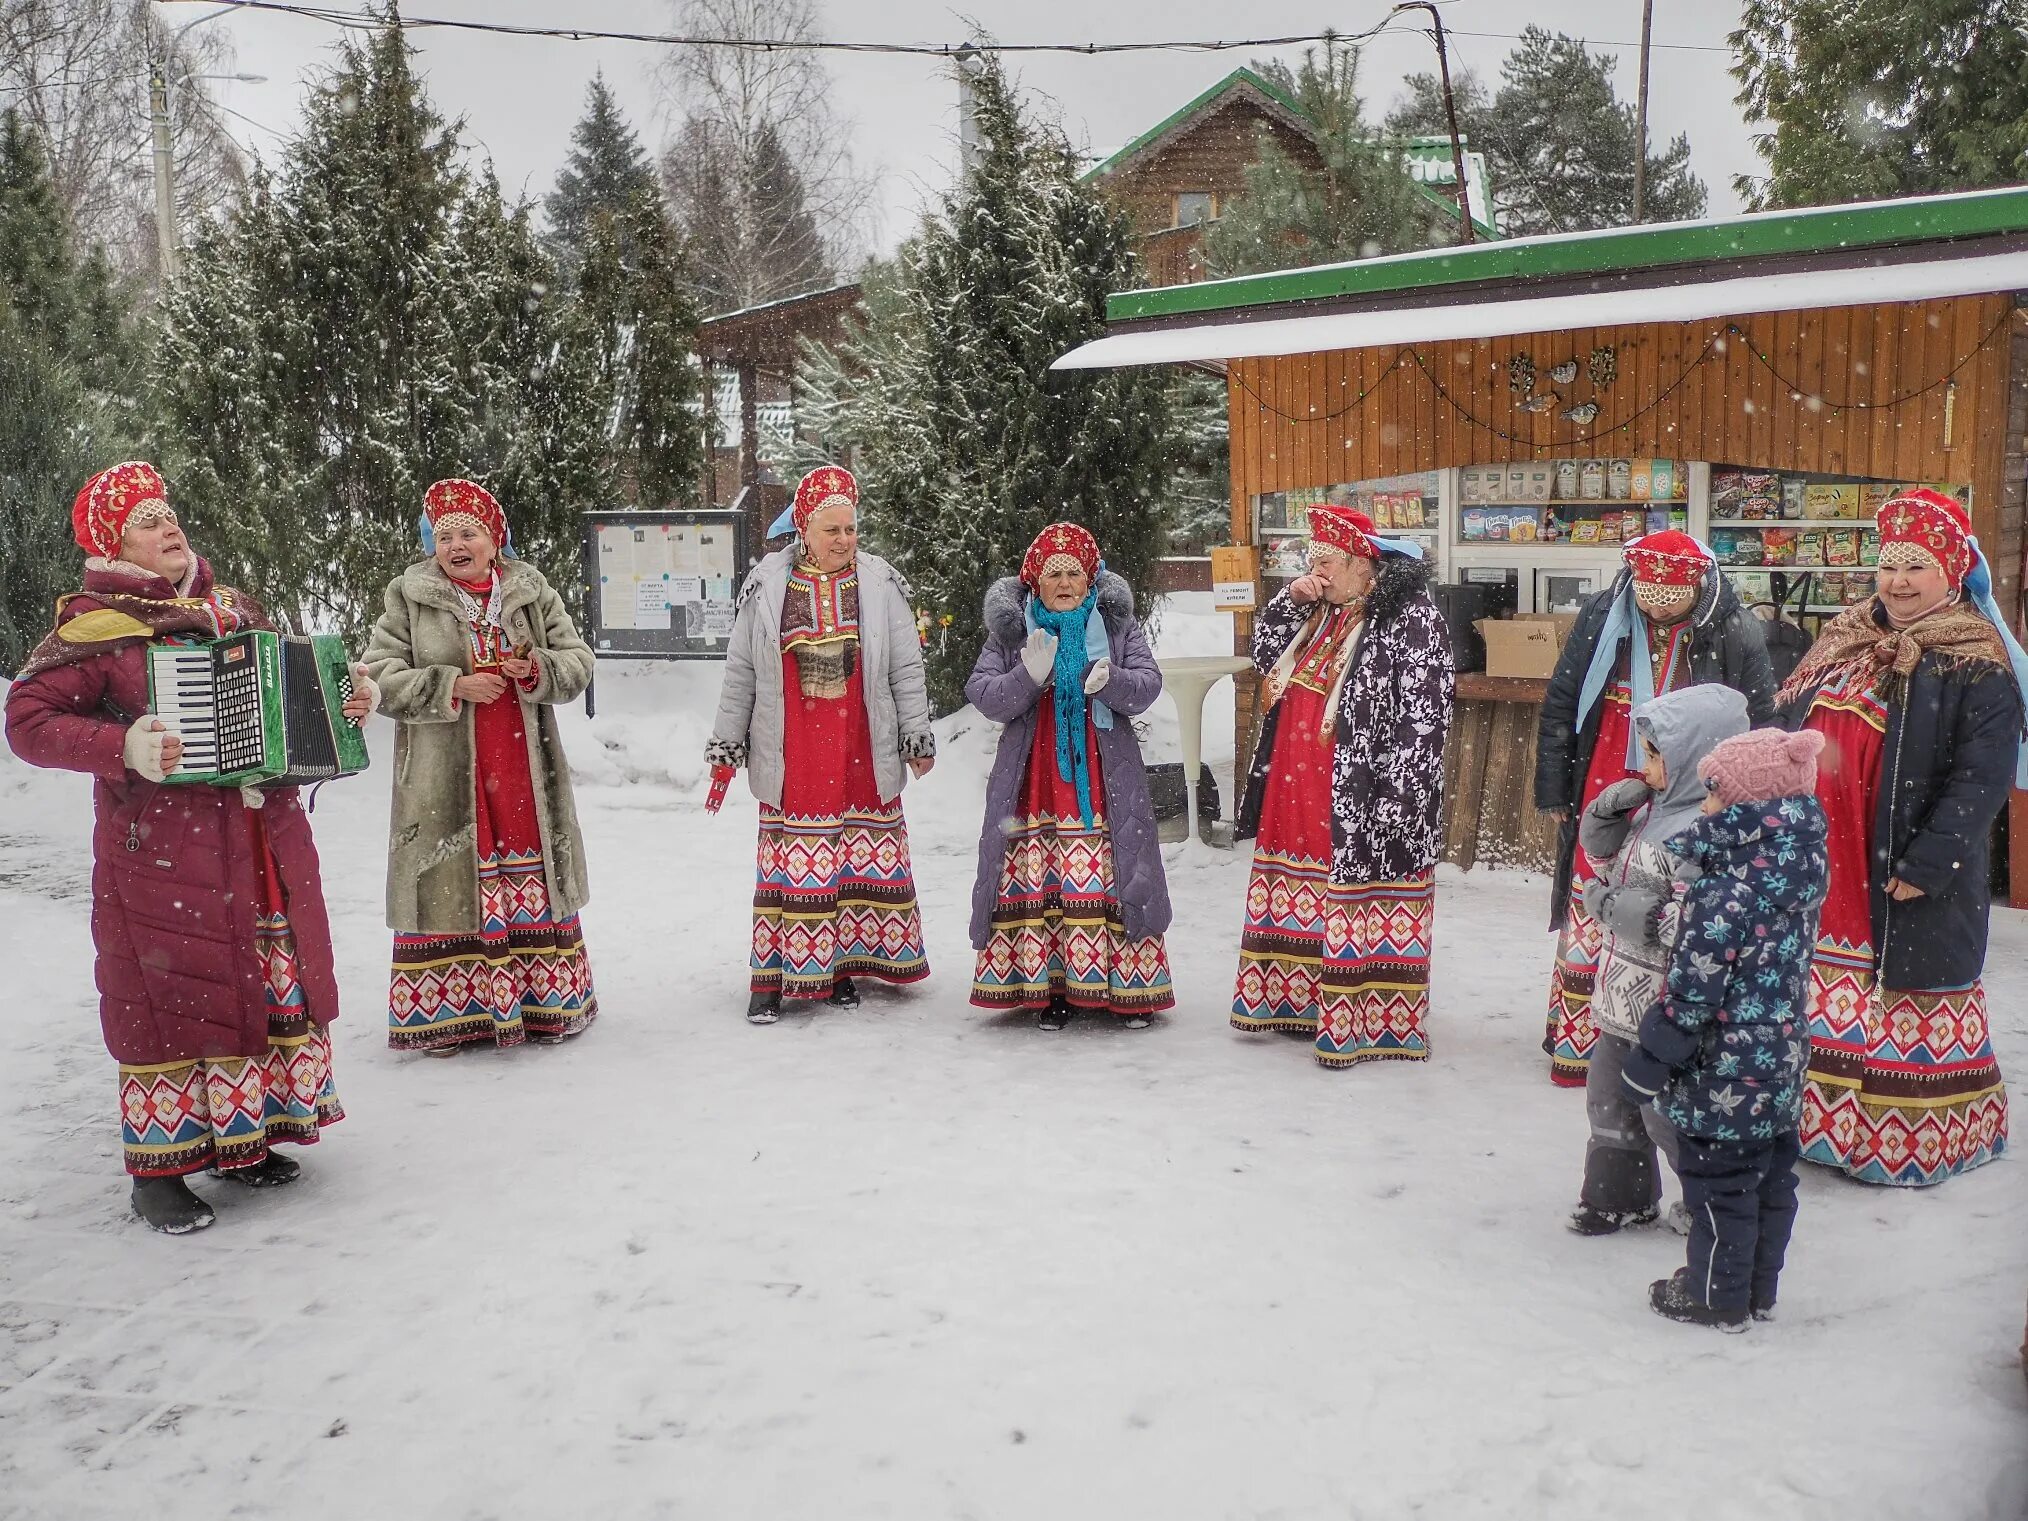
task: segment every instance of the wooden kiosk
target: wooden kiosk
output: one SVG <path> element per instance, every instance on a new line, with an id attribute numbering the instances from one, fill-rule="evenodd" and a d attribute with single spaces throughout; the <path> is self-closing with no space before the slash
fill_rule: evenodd
<path id="1" fill-rule="evenodd" d="M 1059 368 L 1178 362 L 1223 368 L 1229 381 L 1233 542 L 1257 547 L 1263 596 L 1299 570 L 1305 506 L 1331 492 L 1369 508 L 1385 531 L 1419 538 L 1444 583 L 1488 583 L 1518 613 L 1570 611 L 1613 578 L 1624 538 L 1676 525 L 1709 542 L 1750 603 L 1790 590 L 1807 630 L 1871 590 L 1871 510 L 1898 483 L 1934 483 L 1965 496 L 1995 574 L 1997 600 L 2020 625 L 2028 404 L 2028 188 L 1506 241 L 1124 294 L 1109 302 L 1109 334 L 1059 359 Z M 1531 807 L 1536 719 L 1545 681 L 1465 673 L 1447 769 L 1446 860 L 1544 866 L 1555 832 Z M 1237 694 L 1242 771 L 1258 716 L 1249 679 Z M 2015 840 L 2017 899 L 2028 890 L 2028 816 Z M 1243 652 L 1252 620 L 1238 615 L 1236 637 Z"/>

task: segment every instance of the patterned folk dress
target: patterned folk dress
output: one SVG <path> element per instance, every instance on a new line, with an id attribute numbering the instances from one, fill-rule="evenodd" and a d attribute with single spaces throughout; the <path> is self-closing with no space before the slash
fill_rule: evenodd
<path id="1" fill-rule="evenodd" d="M 510 680 L 508 689 L 489 703 L 474 704 L 475 836 L 480 901 L 477 933 L 395 933 L 389 1009 L 389 1045 L 398 1050 L 436 1049 L 488 1042 L 507 1048 L 528 1041 L 552 1045 L 583 1032 L 597 1017 L 598 1006 L 579 918 L 574 912 L 559 920 L 551 912 L 546 865 L 529 759 L 526 710 Z M 510 651 L 489 597 L 497 597 L 497 582 L 455 583 L 468 616 L 473 674 L 498 674 Z"/>
<path id="2" fill-rule="evenodd" d="M 1565 925 L 1559 936 L 1552 974 L 1543 1050 L 1550 1056 L 1550 1079 L 1559 1086 L 1584 1087 L 1596 1030 L 1590 1008 L 1605 931 L 1583 906 L 1584 887 L 1598 875 L 1598 867 L 1579 844 L 1575 850 Z M 1606 787 L 1641 772 L 1625 765 L 1631 727 L 1632 693 L 1623 662 L 1621 671 L 1600 698 L 1600 725 L 1574 818 L 1580 818 Z M 1689 623 L 1683 622 L 1650 632 L 1654 696 L 1661 696 L 1683 684 L 1688 675 Z"/>
<path id="3" fill-rule="evenodd" d="M 1959 988 L 1889 989 L 1879 984 L 1870 905 L 1871 851 L 1889 710 L 1863 679 L 1840 675 L 1817 693 L 1806 722 L 1828 739 L 1819 764 L 1818 796 L 1829 820 L 1830 892 L 1822 912 L 1809 989 L 1810 1052 L 1800 1137 L 1804 1159 L 1841 1169 L 1863 1182 L 1913 1186 L 1932 1185 L 1990 1160 L 2006 1147 L 2006 1092 L 1993 1048 L 1981 980 Z"/>
<path id="4" fill-rule="evenodd" d="M 261 903 L 255 917 L 255 944 L 260 957 L 268 1016 L 268 1050 L 262 1057 L 222 1057 L 153 1065 L 120 1064 L 118 1081 L 126 1171 L 135 1176 L 183 1175 L 213 1168 L 229 1170 L 258 1165 L 275 1143 L 313 1144 L 321 1128 L 345 1117 L 332 1076 L 332 1050 L 327 1026 L 311 1018 L 296 972 L 296 948 L 289 921 L 286 894 L 257 808 L 244 813 L 260 868 Z"/>
<path id="5" fill-rule="evenodd" d="M 1371 1059 L 1427 1059 L 1430 949 L 1434 912 L 1434 872 L 1406 880 L 1342 884 L 1331 882 L 1335 734 L 1327 713 L 1331 694 L 1357 650 L 1364 625 L 1348 608 L 1334 608 L 1322 619 L 1307 649 L 1297 658 L 1279 702 L 1273 761 L 1262 799 L 1230 1024 L 1243 1032 L 1280 1031 L 1313 1035 L 1319 1063 L 1344 1068 Z"/>
<path id="6" fill-rule="evenodd" d="M 1016 816 L 1010 824 L 988 942 L 978 953 L 971 1002 L 982 1009 L 1044 1011 L 1059 997 L 1076 1009 L 1131 1018 L 1169 1009 L 1175 1004 L 1163 935 L 1128 939 L 1116 885 L 1112 841 L 1104 810 L 1104 778 L 1095 725 L 1087 724 L 1086 742 L 1093 820 L 1085 824 L 1075 784 L 1061 775 L 1056 748 L 1057 720 L 1047 695 L 1039 704 Z"/>
<path id="7" fill-rule="evenodd" d="M 906 830 L 900 800 L 882 802 L 877 782 L 859 658 L 859 598 L 856 572 L 827 573 L 800 563 L 788 578 L 781 619 L 784 704 L 784 778 L 781 807 L 761 804 L 750 965 L 752 993 L 778 992 L 787 1000 L 826 1000 L 840 979 L 866 977 L 894 984 L 915 982 L 929 975 Z"/>

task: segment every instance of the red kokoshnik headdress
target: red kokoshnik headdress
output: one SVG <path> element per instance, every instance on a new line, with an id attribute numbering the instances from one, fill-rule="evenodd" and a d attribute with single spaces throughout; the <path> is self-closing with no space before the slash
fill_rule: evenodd
<path id="1" fill-rule="evenodd" d="M 435 482 L 424 494 L 424 513 L 432 531 L 447 524 L 469 523 L 477 526 L 487 533 L 497 547 L 504 549 L 509 542 L 508 526 L 500 503 L 486 488 L 468 479 L 451 478 Z"/>
<path id="2" fill-rule="evenodd" d="M 1378 561 L 1382 551 L 1373 538 L 1375 525 L 1367 514 L 1339 504 L 1326 502 L 1308 508 L 1308 524 L 1313 544 L 1321 544 L 1352 556 Z"/>
<path id="3" fill-rule="evenodd" d="M 1962 583 L 1974 563 L 1972 528 L 1966 509 L 1957 499 L 1929 487 L 1916 487 L 1893 496 L 1878 512 L 1876 521 L 1880 537 L 1879 565 L 1882 569 L 1915 568 L 1927 563 L 1939 568 L 1955 586 Z"/>
<path id="4" fill-rule="evenodd" d="M 1685 588 L 1698 585 L 1714 563 L 1711 553 L 1702 543 L 1681 530 L 1670 529 L 1635 539 L 1624 548 L 1623 556 L 1635 582 L 1655 586 Z"/>
<path id="5" fill-rule="evenodd" d="M 1063 560 L 1083 569 L 1087 577 L 1096 577 L 1101 560 L 1100 549 L 1095 537 L 1081 525 L 1069 522 L 1058 522 L 1045 526 L 1026 550 L 1021 569 L 1021 581 L 1032 588 L 1039 586 L 1040 579 Z"/>
<path id="6" fill-rule="evenodd" d="M 163 478 L 152 464 L 130 460 L 95 474 L 78 493 L 73 506 L 73 528 L 76 542 L 88 554 L 108 559 L 117 557 L 126 525 L 131 521 L 147 522 L 171 514 Z"/>
<path id="7" fill-rule="evenodd" d="M 811 518 L 818 512 L 833 506 L 857 507 L 859 495 L 856 479 L 850 471 L 840 466 L 826 465 L 808 472 L 797 485 L 792 507 L 794 526 L 799 536 Z"/>

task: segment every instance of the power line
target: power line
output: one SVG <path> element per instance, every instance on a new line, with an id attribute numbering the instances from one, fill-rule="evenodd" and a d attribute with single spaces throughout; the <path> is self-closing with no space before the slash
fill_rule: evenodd
<path id="1" fill-rule="evenodd" d="M 383 16 L 289 0 L 225 0 L 232 10 L 293 15 L 353 30 L 377 30 L 391 22 L 404 30 L 450 30 L 575 41 L 600 40 L 667 46 L 717 47 L 757 52 L 799 51 L 922 56 L 952 58 L 973 50 L 1012 54 L 1064 54 L 1093 56 L 1147 52 L 1213 52 L 1278 48 L 1327 42 L 1363 43 L 1385 32 L 1415 30 L 1409 27 L 1390 27 L 1386 20 L 1361 33 L 1322 32 L 1257 38 L 1075 43 L 922 43 L 854 42 L 823 39 L 743 38 L 621 31 L 571 26 L 535 26 L 492 21 L 404 15 Z M 217 0 L 165 0 L 169 3 L 213 3 Z"/>

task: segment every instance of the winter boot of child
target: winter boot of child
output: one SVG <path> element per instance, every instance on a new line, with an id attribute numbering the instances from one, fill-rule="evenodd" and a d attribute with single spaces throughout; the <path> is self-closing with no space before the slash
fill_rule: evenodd
<path id="1" fill-rule="evenodd" d="M 1751 1318 L 1757 1322 L 1773 1322 L 1777 1317 L 1777 1308 L 1775 1303 L 1771 1301 L 1765 1303 L 1757 1301 L 1750 1306 Z"/>
<path id="2" fill-rule="evenodd" d="M 779 1021 L 781 997 L 779 989 L 752 993 L 746 1016 L 747 1022 L 757 1025 L 768 1025 Z"/>
<path id="3" fill-rule="evenodd" d="M 1588 1151 L 1580 1203 L 1569 1218 L 1568 1227 L 1582 1236 L 1599 1236 L 1615 1233 L 1628 1226 L 1646 1225 L 1659 1217 L 1658 1187 L 1653 1156 L 1618 1147 L 1595 1145 Z"/>
<path id="4" fill-rule="evenodd" d="M 135 1177 L 132 1187 L 132 1209 L 150 1228 L 166 1234 L 181 1235 L 204 1229 L 214 1223 L 215 1215 L 211 1207 L 189 1189 L 182 1177 Z"/>
<path id="5" fill-rule="evenodd" d="M 1071 1017 L 1071 1010 L 1066 999 L 1054 997 L 1047 1009 L 1038 1015 L 1037 1028 L 1046 1031 L 1059 1031 L 1065 1028 Z"/>
<path id="6" fill-rule="evenodd" d="M 253 1188 L 279 1187 L 295 1182 L 301 1174 L 301 1168 L 298 1162 L 271 1150 L 259 1163 L 249 1167 L 226 1170 L 213 1169 L 215 1176 Z"/>
<path id="7" fill-rule="evenodd" d="M 861 1001 L 859 993 L 853 980 L 849 978 L 838 978 L 835 983 L 831 994 L 826 1001 L 830 1006 L 842 1009 L 850 1009 L 858 1007 Z"/>
<path id="8" fill-rule="evenodd" d="M 1680 1268 L 1670 1278 L 1656 1281 L 1651 1286 L 1650 1303 L 1656 1313 L 1675 1321 L 1712 1327 L 1731 1334 L 1745 1330 L 1750 1317 L 1747 1309 L 1720 1309 L 1703 1303 L 1696 1298 L 1689 1287 L 1687 1268 Z"/>

